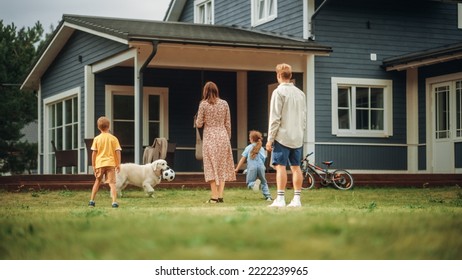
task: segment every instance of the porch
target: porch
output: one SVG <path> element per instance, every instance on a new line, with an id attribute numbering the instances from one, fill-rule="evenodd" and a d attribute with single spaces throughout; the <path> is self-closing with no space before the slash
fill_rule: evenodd
<path id="1" fill-rule="evenodd" d="M 94 181 L 94 176 L 91 174 L 83 175 L 26 175 L 4 176 L 0 176 L 0 190 L 16 192 L 27 191 L 50 190 L 86 190 L 90 191 Z M 429 187 L 458 186 L 462 187 L 462 174 L 353 174 L 354 180 L 354 188 L 366 187 L 370 186 L 375 187 L 417 187 L 424 188 Z M 208 189 L 209 185 L 204 180 L 203 173 L 177 173 L 174 181 L 170 182 L 164 181 L 155 188 L 160 189 L 166 189 L 170 188 L 181 189 L 186 189 L 201 188 Z M 239 173 L 235 182 L 227 182 L 226 188 L 245 187 L 245 175 Z M 266 175 L 270 188 L 274 188 L 276 184 L 276 173 L 267 173 Z M 289 186 L 291 176 L 289 174 Z"/>

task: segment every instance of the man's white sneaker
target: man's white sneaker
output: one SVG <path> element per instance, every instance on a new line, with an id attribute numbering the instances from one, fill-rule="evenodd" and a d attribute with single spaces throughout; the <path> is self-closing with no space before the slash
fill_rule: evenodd
<path id="1" fill-rule="evenodd" d="M 286 205 L 285 201 L 286 200 L 282 199 L 276 198 L 278 199 L 275 199 L 271 205 L 268 205 L 268 207 L 285 207 Z"/>
<path id="2" fill-rule="evenodd" d="M 292 200 L 289 205 L 286 206 L 288 207 L 300 207 L 302 206 L 300 200 Z"/>
<path id="3" fill-rule="evenodd" d="M 252 189 L 254 192 L 258 192 L 260 188 L 261 181 L 260 179 L 256 179 L 253 186 L 252 185 Z"/>

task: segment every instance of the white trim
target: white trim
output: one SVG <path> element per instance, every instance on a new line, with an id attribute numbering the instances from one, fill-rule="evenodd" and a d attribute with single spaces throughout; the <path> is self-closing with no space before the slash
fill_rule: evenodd
<path id="1" fill-rule="evenodd" d="M 274 0 L 274 14 L 270 15 L 266 13 L 268 11 L 265 11 L 265 16 L 264 18 L 259 20 L 258 17 L 258 12 L 257 8 L 259 0 L 251 0 L 251 26 L 254 27 L 258 26 L 276 19 L 278 14 L 278 8 L 277 10 L 278 4 L 278 0 Z M 270 0 L 264 0 L 265 2 L 265 6 L 268 10 L 268 1 Z"/>
<path id="2" fill-rule="evenodd" d="M 38 122 L 38 143 L 37 141 L 38 147 L 37 164 L 37 168 L 38 174 L 43 174 L 42 167 L 42 163 L 41 158 L 43 158 L 44 152 L 44 147 L 42 147 L 43 126 L 44 120 L 44 111 L 42 111 L 42 98 L 41 83 L 39 83 L 39 87 L 37 92 L 37 96 Z"/>
<path id="3" fill-rule="evenodd" d="M 315 0 L 303 0 L 303 37 L 306 41 L 307 40 L 311 37 L 311 18 L 314 13 L 315 9 Z"/>
<path id="4" fill-rule="evenodd" d="M 458 12 L 458 28 L 461 29 L 462 29 L 462 3 L 458 3 L 457 5 L 459 6 L 457 8 Z"/>
<path id="5" fill-rule="evenodd" d="M 393 84 L 392 80 L 357 78 L 349 78 L 331 77 L 331 94 L 332 100 L 331 104 L 332 118 L 331 128 L 332 130 L 332 134 L 338 137 L 375 137 L 380 138 L 388 137 L 393 135 Z M 351 111 L 352 118 L 350 121 L 350 129 L 338 129 L 338 100 L 337 98 L 339 86 L 372 86 L 370 87 L 378 86 L 384 88 L 384 130 L 373 131 L 369 130 L 365 131 L 355 129 L 355 114 Z"/>
<path id="6" fill-rule="evenodd" d="M 160 110 L 159 115 L 161 119 L 160 124 L 160 137 L 165 137 L 163 138 L 169 139 L 169 108 L 169 89 L 164 87 L 143 87 L 143 121 L 142 119 L 143 126 L 143 146 L 151 145 L 153 139 L 148 139 L 149 131 L 148 132 L 149 125 L 148 121 L 149 117 L 148 104 L 148 99 L 149 95 L 160 95 Z M 112 94 L 135 95 L 135 87 L 131 86 L 107 85 L 105 87 L 105 107 L 106 117 L 113 123 L 113 110 L 112 112 L 113 104 Z"/>
<path id="7" fill-rule="evenodd" d="M 137 48 L 132 48 L 114 56 L 103 60 L 96 63 L 92 65 L 92 73 L 98 73 L 114 67 L 116 65 L 135 58 L 137 52 Z"/>
<path id="8" fill-rule="evenodd" d="M 49 122 L 48 122 L 50 118 L 48 108 L 47 108 L 50 104 L 66 100 L 72 98 L 77 97 L 77 111 L 78 113 L 77 120 L 80 124 L 81 116 L 81 87 L 76 87 L 60 93 L 47 98 L 43 99 L 43 104 L 42 108 L 44 117 L 42 122 L 43 124 L 43 137 L 44 141 L 43 150 L 43 164 L 44 162 L 43 173 L 46 174 L 50 174 L 52 169 L 50 160 L 49 159 L 50 151 L 49 149 L 50 145 L 50 141 L 48 133 L 49 127 Z M 81 126 L 79 125 L 77 131 L 78 135 L 78 139 L 80 140 L 81 130 Z M 78 164 L 80 161 L 80 151 L 78 154 Z M 79 170 L 79 166 L 77 166 L 77 170 Z"/>
<path id="9" fill-rule="evenodd" d="M 408 165 L 408 171 L 413 172 L 418 172 L 418 145 L 419 140 L 418 105 L 418 71 L 417 67 L 412 69 L 408 69 L 406 73 L 406 109 L 407 113 L 406 120 L 407 133 L 406 135 L 408 147 L 407 159 Z"/>
<path id="10" fill-rule="evenodd" d="M 64 22 L 63 26 L 69 27 L 73 29 L 82 31 L 96 36 L 108 39 L 114 41 L 124 44 L 128 45 L 128 40 L 124 39 L 114 36 L 109 35 L 106 33 L 96 31 L 92 29 L 83 27 L 78 25 L 73 24 L 68 22 Z"/>

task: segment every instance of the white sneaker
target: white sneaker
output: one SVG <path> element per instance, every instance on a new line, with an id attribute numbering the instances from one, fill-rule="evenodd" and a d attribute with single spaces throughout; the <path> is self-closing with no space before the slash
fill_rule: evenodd
<path id="1" fill-rule="evenodd" d="M 253 187 L 252 185 L 252 189 L 254 192 L 258 192 L 260 188 L 261 181 L 260 179 L 256 179 L 256 182 L 255 180 Z"/>
<path id="2" fill-rule="evenodd" d="M 299 200 L 297 200 L 293 199 L 287 207 L 299 207 L 303 206 L 301 205 L 301 201 Z"/>
<path id="3" fill-rule="evenodd" d="M 278 196 L 277 200 L 276 198 L 271 205 L 268 205 L 268 207 L 285 207 L 286 205 L 285 201 L 284 199 L 280 199 Z"/>

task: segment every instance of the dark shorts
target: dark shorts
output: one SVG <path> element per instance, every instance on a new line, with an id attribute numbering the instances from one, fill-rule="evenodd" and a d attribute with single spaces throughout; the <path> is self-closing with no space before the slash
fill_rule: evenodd
<path id="1" fill-rule="evenodd" d="M 115 167 L 111 166 L 107 166 L 107 167 L 96 168 L 94 174 L 96 178 L 97 179 L 102 181 L 104 175 L 107 184 L 115 184 L 116 182 Z"/>
<path id="2" fill-rule="evenodd" d="M 282 165 L 287 166 L 287 164 L 290 164 L 290 166 L 300 166 L 302 158 L 302 147 L 293 149 L 282 145 L 276 141 L 273 142 L 272 160 L 272 164 L 275 165 Z"/>

